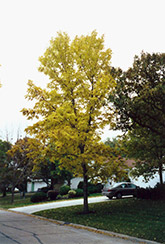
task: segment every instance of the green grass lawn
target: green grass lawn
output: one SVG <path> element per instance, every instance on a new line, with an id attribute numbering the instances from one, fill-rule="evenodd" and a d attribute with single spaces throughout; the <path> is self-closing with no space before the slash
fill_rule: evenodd
<path id="1" fill-rule="evenodd" d="M 11 194 L 7 194 L 7 196 L 5 197 L 0 196 L 0 208 L 8 209 L 9 208 L 19 207 L 29 205 L 33 204 L 32 203 L 30 200 L 31 197 L 33 193 L 27 193 L 25 199 L 21 198 L 19 193 L 15 193 L 14 202 L 15 203 L 11 204 Z"/>
<path id="2" fill-rule="evenodd" d="M 42 216 L 53 219 L 60 220 L 68 222 L 80 224 L 114 232 L 125 234 L 132 236 L 146 239 L 161 242 L 163 243 L 165 240 L 165 201 L 152 201 L 148 200 L 126 199 L 119 200 L 115 200 L 101 203 L 89 204 L 91 213 L 87 215 L 82 214 L 82 206 L 77 206 L 61 208 L 43 211 L 36 213 L 36 215 Z"/>

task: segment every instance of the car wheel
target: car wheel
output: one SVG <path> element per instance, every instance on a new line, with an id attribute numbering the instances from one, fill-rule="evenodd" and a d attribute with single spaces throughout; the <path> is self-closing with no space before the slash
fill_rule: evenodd
<path id="1" fill-rule="evenodd" d="M 112 197 L 108 196 L 109 199 L 112 199 Z"/>
<path id="2" fill-rule="evenodd" d="M 122 194 L 121 193 L 117 193 L 116 197 L 118 198 L 116 199 L 121 199 L 122 198 Z"/>

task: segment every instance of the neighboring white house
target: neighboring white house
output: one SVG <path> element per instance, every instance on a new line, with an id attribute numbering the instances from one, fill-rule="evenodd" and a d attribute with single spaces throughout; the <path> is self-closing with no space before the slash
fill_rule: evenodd
<path id="1" fill-rule="evenodd" d="M 48 185 L 40 179 L 36 179 L 34 180 L 29 180 L 27 184 L 27 192 L 35 192 L 40 188 L 45 187 Z M 83 178 L 77 177 L 72 179 L 71 180 L 71 186 L 70 184 L 71 189 L 77 189 L 77 187 L 80 181 L 83 181 Z"/>
<path id="2" fill-rule="evenodd" d="M 155 187 L 156 184 L 160 182 L 160 180 L 158 172 L 146 183 L 144 180 L 144 177 L 142 176 L 138 177 L 137 180 L 129 176 L 130 179 L 132 183 L 136 184 L 137 186 L 145 188 L 150 187 L 152 188 Z M 135 163 L 135 161 L 131 159 L 127 160 L 126 159 L 127 165 L 131 168 L 133 168 Z M 163 179 L 165 183 L 165 171 L 163 171 Z"/>
<path id="3" fill-rule="evenodd" d="M 160 182 L 159 175 L 157 172 L 152 180 L 151 178 L 146 184 L 144 181 L 144 180 L 143 176 L 138 177 L 138 178 L 137 180 L 133 179 L 130 180 L 135 184 L 140 187 L 146 188 L 149 187 L 153 188 L 156 184 Z M 165 183 L 165 170 L 163 173 L 163 179 Z"/>
<path id="4" fill-rule="evenodd" d="M 34 180 L 28 181 L 27 186 L 27 192 L 35 192 L 40 188 L 45 187 L 48 185 L 40 179 L 36 179 Z"/>
<path id="5" fill-rule="evenodd" d="M 71 180 L 71 186 L 70 184 L 71 189 L 77 189 L 78 185 L 80 181 L 83 181 L 83 178 L 79 177 L 77 177 L 72 179 Z"/>

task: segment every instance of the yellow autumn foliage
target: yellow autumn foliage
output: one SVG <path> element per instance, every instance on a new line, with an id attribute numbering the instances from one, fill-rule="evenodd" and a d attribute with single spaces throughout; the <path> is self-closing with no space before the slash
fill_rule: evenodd
<path id="1" fill-rule="evenodd" d="M 98 37 L 97 31 L 93 31 L 90 35 L 84 36 L 76 36 L 72 42 L 67 34 L 59 32 L 56 37 L 51 39 L 50 44 L 43 56 L 39 58 L 40 63 L 39 71 L 48 76 L 50 80 L 45 90 L 37 86 L 31 81 L 28 82 L 28 89 L 26 97 L 29 100 L 36 100 L 35 104 L 33 108 L 29 109 L 23 108 L 22 113 L 29 119 L 37 118 L 38 122 L 27 128 L 26 131 L 35 137 L 39 141 L 45 145 L 39 154 L 48 155 L 51 160 L 59 160 L 62 166 L 69 170 L 72 170 L 77 175 L 89 178 L 101 177 L 104 179 L 114 173 L 113 169 L 118 167 L 119 162 L 114 155 L 115 155 L 111 148 L 100 142 L 100 130 L 107 124 L 113 123 L 113 111 L 109 109 L 107 99 L 115 85 L 115 82 L 111 75 L 111 60 L 112 50 L 104 48 L 104 36 Z"/>

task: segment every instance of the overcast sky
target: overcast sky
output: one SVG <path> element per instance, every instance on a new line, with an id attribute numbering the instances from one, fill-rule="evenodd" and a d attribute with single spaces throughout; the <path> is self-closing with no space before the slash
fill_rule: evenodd
<path id="1" fill-rule="evenodd" d="M 165 36 L 164 28 L 165 22 L 165 17 L 164 13 L 165 7 L 165 0 L 0 0 L 0 65 L 0 80 L 3 86 L 0 89 L 0 137 L 5 136 L 7 130 L 11 137 L 15 136 L 17 130 L 23 131 L 25 127 L 29 124 L 19 111 L 24 107 L 29 107 L 29 103 L 24 98 L 27 88 L 27 81 L 30 79 L 36 83 L 41 85 L 47 82 L 47 78 L 42 74 L 38 72 L 39 63 L 38 59 L 44 52 L 49 45 L 50 39 L 56 36 L 57 31 L 67 32 L 72 39 L 77 35 L 82 35 L 90 34 L 93 30 L 97 31 L 99 35 L 105 34 L 105 44 L 106 48 L 111 48 L 113 54 L 112 59 L 112 65 L 126 69 L 132 65 L 134 56 L 140 54 L 143 49 L 146 52 L 164 52 Z M 102 138 L 112 137 L 116 134 L 106 129 Z"/>

